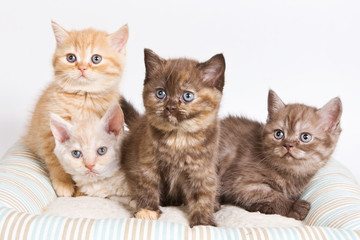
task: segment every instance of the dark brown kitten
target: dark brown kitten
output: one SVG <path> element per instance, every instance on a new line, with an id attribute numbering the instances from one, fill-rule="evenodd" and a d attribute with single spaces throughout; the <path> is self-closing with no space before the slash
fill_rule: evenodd
<path id="1" fill-rule="evenodd" d="M 218 180 L 217 173 L 217 153 L 219 138 L 218 110 L 222 96 L 224 81 L 225 61 L 222 54 L 216 55 L 206 62 L 202 63 L 184 58 L 166 60 L 161 58 L 150 50 L 145 49 L 146 77 L 144 83 L 143 98 L 146 114 L 140 117 L 129 103 L 122 101 L 122 107 L 124 111 L 125 120 L 130 129 L 130 134 L 123 144 L 123 165 L 134 193 L 137 204 L 135 216 L 139 218 L 150 219 L 157 219 L 160 213 L 158 205 L 178 205 L 184 203 L 188 205 L 191 226 L 200 225 L 216 225 L 214 220 L 213 213 L 216 202 Z"/>
<path id="2" fill-rule="evenodd" d="M 334 98 L 323 107 L 318 109 L 300 104 L 291 104 L 285 105 L 271 89 L 268 96 L 268 117 L 266 125 L 243 118 L 231 116 L 221 121 L 220 159 L 219 172 L 221 180 L 221 197 L 222 203 L 233 204 L 244 208 L 249 211 L 257 211 L 270 214 L 278 214 L 301 220 L 305 218 L 310 208 L 310 204 L 303 200 L 299 200 L 300 195 L 309 181 L 318 170 L 326 164 L 334 150 L 339 136 L 341 132 L 340 121 L 342 110 L 342 105 L 339 98 Z"/>

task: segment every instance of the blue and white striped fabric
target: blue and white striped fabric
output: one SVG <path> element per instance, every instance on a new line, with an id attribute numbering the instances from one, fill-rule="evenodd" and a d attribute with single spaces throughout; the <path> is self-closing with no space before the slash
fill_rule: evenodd
<path id="1" fill-rule="evenodd" d="M 10 149 L 0 162 L 0 239 L 147 239 L 234 239 L 248 239 L 252 240 L 267 239 L 360 239 L 360 188 L 348 170 L 339 163 L 333 160 L 314 177 L 302 197 L 311 202 L 312 206 L 311 210 L 304 222 L 307 226 L 302 227 L 252 228 L 218 228 L 206 226 L 200 226 L 192 228 L 179 224 L 159 221 L 151 221 L 135 219 L 100 219 L 72 218 L 44 215 L 40 214 L 46 206 L 55 199 L 56 195 L 52 187 L 43 164 L 19 142 Z"/>

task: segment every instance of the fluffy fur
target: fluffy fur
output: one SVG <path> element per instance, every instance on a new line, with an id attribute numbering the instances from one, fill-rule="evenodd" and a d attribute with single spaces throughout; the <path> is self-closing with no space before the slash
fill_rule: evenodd
<path id="1" fill-rule="evenodd" d="M 326 164 L 334 150 L 341 132 L 340 121 L 342 110 L 342 105 L 339 98 L 334 98 L 320 109 L 300 104 L 291 104 L 285 105 L 275 93 L 270 90 L 268 98 L 268 118 L 265 125 L 245 118 L 231 116 L 221 121 L 221 133 L 219 173 L 221 178 L 221 197 L 222 203 L 234 204 L 251 211 L 258 211 L 271 214 L 279 214 L 301 220 L 305 218 L 310 208 L 309 203 L 298 198 L 309 181 L 318 170 Z"/>
<path id="2" fill-rule="evenodd" d="M 64 216 L 74 218 L 108 219 L 119 218 L 130 218 L 133 210 L 129 203 L 129 198 L 119 197 L 112 197 L 111 200 L 102 198 L 90 197 L 64 198 L 58 198 L 49 205 L 45 210 L 43 214 L 49 215 Z M 291 218 L 283 217 L 279 215 L 268 215 L 257 213 L 250 213 L 238 207 L 223 205 L 219 211 L 214 214 L 219 227 L 235 228 L 242 227 L 299 227 L 303 226 L 301 221 L 297 221 Z M 188 226 L 189 222 L 185 207 L 160 207 L 162 213 L 159 219 L 161 221 L 173 222 Z"/>
<path id="3" fill-rule="evenodd" d="M 64 171 L 54 153 L 55 142 L 49 126 L 50 122 L 50 118 L 49 113 L 52 112 L 69 122 L 92 118 L 93 116 L 102 117 L 111 105 L 118 102 L 120 98 L 118 87 L 123 71 L 125 55 L 125 47 L 128 37 L 128 28 L 126 24 L 116 32 L 112 34 L 92 29 L 88 29 L 80 31 L 67 31 L 53 21 L 52 25 L 56 39 L 57 46 L 53 59 L 53 65 L 55 78 L 44 91 L 37 103 L 30 123 L 24 139 L 28 147 L 44 161 L 49 171 L 51 182 L 58 196 L 72 196 L 74 192 L 74 185 L 70 176 Z M 92 59 L 95 55 L 99 61 L 98 55 L 103 59 L 95 64 Z M 71 62 L 68 60 L 76 60 Z"/>
<path id="4" fill-rule="evenodd" d="M 216 167 L 219 132 L 217 115 L 221 99 L 224 82 L 225 61 L 222 54 L 216 55 L 206 62 L 202 63 L 184 58 L 166 60 L 161 58 L 150 50 L 145 49 L 146 78 L 144 82 L 143 99 L 146 111 L 145 115 L 139 116 L 126 101 L 122 102 L 126 122 L 130 129 L 130 137 L 124 140 L 123 149 L 124 168 L 132 188 L 134 189 L 134 198 L 137 202 L 135 217 L 151 219 L 159 217 L 159 205 L 178 205 L 184 203 L 188 205 L 191 226 L 200 225 L 215 225 L 213 214 L 216 203 L 217 180 Z M 157 212 L 157 214 L 150 214 L 149 210 Z"/>
<path id="5" fill-rule="evenodd" d="M 121 196 L 128 196 L 129 192 L 127 183 L 125 179 L 125 174 L 120 167 L 120 149 L 122 140 L 124 136 L 124 124 L 123 113 L 121 109 L 118 105 L 113 105 L 106 113 L 102 119 L 88 119 L 85 121 L 79 121 L 71 124 L 55 114 L 51 114 L 51 121 L 50 126 L 55 139 L 56 146 L 54 152 L 66 173 L 70 174 L 76 185 L 78 191 L 78 195 L 83 194 L 90 196 L 102 197 Z M 73 156 L 73 151 L 77 151 L 78 158 Z M 105 153 L 98 151 L 105 149 Z"/>

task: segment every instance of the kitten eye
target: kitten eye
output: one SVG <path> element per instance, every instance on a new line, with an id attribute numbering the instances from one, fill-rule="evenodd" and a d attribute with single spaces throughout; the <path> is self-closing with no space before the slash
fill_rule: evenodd
<path id="1" fill-rule="evenodd" d="M 156 97 L 160 99 L 164 99 L 166 97 L 166 93 L 163 89 L 160 89 L 156 90 Z"/>
<path id="2" fill-rule="evenodd" d="M 283 131 L 279 130 L 275 130 L 274 135 L 275 139 L 278 139 L 279 140 L 284 138 L 284 134 Z"/>
<path id="3" fill-rule="evenodd" d="M 77 62 L 76 61 L 76 56 L 73 54 L 68 54 L 66 57 L 67 61 L 71 63 Z"/>
<path id="4" fill-rule="evenodd" d="M 75 150 L 71 152 L 73 157 L 76 158 L 80 158 L 82 155 L 81 151 Z"/>
<path id="5" fill-rule="evenodd" d="M 312 136 L 308 133 L 302 133 L 300 136 L 300 140 L 305 143 L 309 143 L 312 139 Z"/>
<path id="6" fill-rule="evenodd" d="M 99 55 L 93 55 L 91 59 L 94 64 L 98 64 L 102 61 L 102 57 Z"/>
<path id="7" fill-rule="evenodd" d="M 184 101 L 189 102 L 190 102 L 195 99 L 193 98 L 195 97 L 193 93 L 189 92 L 185 92 L 182 97 L 183 97 Z"/>
<path id="8" fill-rule="evenodd" d="M 97 151 L 97 152 L 99 155 L 103 155 L 107 152 L 107 148 L 105 147 L 100 147 Z"/>

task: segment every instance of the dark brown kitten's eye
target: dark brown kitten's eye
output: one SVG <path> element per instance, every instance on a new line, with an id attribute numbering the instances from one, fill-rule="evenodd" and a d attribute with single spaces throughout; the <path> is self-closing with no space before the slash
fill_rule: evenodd
<path id="1" fill-rule="evenodd" d="M 182 96 L 184 100 L 184 101 L 189 102 L 193 101 L 195 97 L 195 95 L 193 93 L 189 92 L 184 92 L 183 96 Z"/>
<path id="2" fill-rule="evenodd" d="M 73 54 L 68 54 L 66 57 L 67 61 L 71 63 L 74 63 L 76 60 L 76 56 Z"/>
<path id="3" fill-rule="evenodd" d="M 300 136 L 300 140 L 305 143 L 309 143 L 312 139 L 312 136 L 308 133 L 302 133 Z"/>
<path id="4" fill-rule="evenodd" d="M 160 99 L 164 99 L 166 97 L 166 93 L 164 89 L 157 89 L 156 92 L 156 97 Z"/>
<path id="5" fill-rule="evenodd" d="M 275 130 L 274 135 L 275 139 L 278 139 L 279 140 L 284 138 L 284 134 L 283 131 L 279 130 Z"/>
<path id="6" fill-rule="evenodd" d="M 102 61 L 102 57 L 99 55 L 93 55 L 91 59 L 94 64 L 98 64 Z"/>

